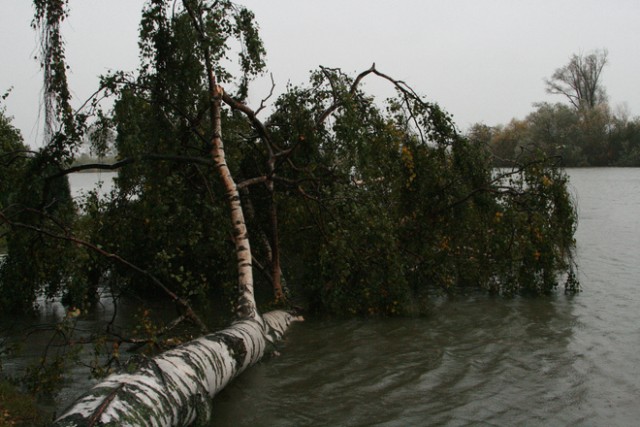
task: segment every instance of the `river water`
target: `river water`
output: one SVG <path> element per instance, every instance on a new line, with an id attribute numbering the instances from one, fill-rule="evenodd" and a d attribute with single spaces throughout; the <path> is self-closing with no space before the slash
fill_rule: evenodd
<path id="1" fill-rule="evenodd" d="M 605 169 L 569 169 L 579 212 L 577 239 L 580 276 L 584 291 L 576 296 L 565 296 L 561 291 L 551 297 L 531 299 L 519 298 L 462 297 L 439 302 L 430 317 L 418 319 L 309 321 L 294 327 L 281 348 L 281 356 L 255 366 L 238 378 L 214 400 L 214 426 L 463 426 L 482 425 L 505 426 L 634 426 L 640 423 L 640 169 Z"/>
<path id="2" fill-rule="evenodd" d="M 487 425 L 502 426 L 634 426 L 640 424 L 640 201 L 640 169 L 597 168 L 568 170 L 579 211 L 577 254 L 583 293 L 568 297 L 561 292 L 545 298 L 499 298 L 475 295 L 435 301 L 430 317 L 407 319 L 310 320 L 294 326 L 280 347 L 281 356 L 264 361 L 245 372 L 215 398 L 212 426 L 455 426 Z M 73 385 L 64 389 L 57 402 L 61 408 L 90 385 L 85 374 L 75 370 Z"/>

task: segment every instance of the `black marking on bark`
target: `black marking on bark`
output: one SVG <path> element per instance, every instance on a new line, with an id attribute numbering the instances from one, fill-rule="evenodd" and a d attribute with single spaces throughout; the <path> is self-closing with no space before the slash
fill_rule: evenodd
<path id="1" fill-rule="evenodd" d="M 160 418 L 167 415 L 167 409 L 175 405 L 181 406 L 180 402 L 170 401 L 172 402 L 166 402 L 164 393 L 155 393 L 155 396 L 165 401 L 159 401 L 148 394 L 147 387 L 156 392 L 156 390 L 148 386 L 142 387 L 141 385 L 134 383 L 121 384 L 127 388 L 119 395 L 119 399 L 129 405 L 130 409 L 126 412 L 122 409 L 111 408 L 117 413 L 117 425 L 148 425 L 152 418 L 156 421 Z M 153 400 L 156 404 L 149 406 L 139 397 L 143 395 L 146 399 Z M 116 423 L 110 423 L 106 425 L 116 425 Z"/>
<path id="2" fill-rule="evenodd" d="M 106 396 L 104 398 L 100 405 L 98 406 L 90 417 L 88 421 L 88 426 L 91 427 L 95 426 L 101 416 L 109 405 L 117 395 L 120 390 L 124 387 L 124 384 L 120 384 L 115 388 Z"/>
<path id="3" fill-rule="evenodd" d="M 195 421 L 194 421 L 196 425 L 204 425 L 210 420 L 212 411 L 212 402 L 207 395 L 205 389 L 205 393 L 195 393 L 191 398 L 191 406 L 195 412 Z"/>
<path id="4" fill-rule="evenodd" d="M 148 357 L 144 355 L 133 355 L 128 361 L 126 367 L 127 372 L 132 373 L 136 371 L 140 371 L 145 368 L 150 370 L 160 379 L 163 386 L 167 387 L 167 379 L 164 374 L 164 372 L 155 359 Z"/>
<path id="5" fill-rule="evenodd" d="M 197 352 L 193 351 L 191 356 L 194 361 L 194 363 L 198 363 L 200 366 L 195 371 L 200 380 L 197 387 L 201 388 L 203 384 L 207 381 L 206 372 L 211 363 L 211 359 L 209 356 L 209 349 L 205 344 L 200 341 L 196 341 L 198 342 L 193 342 L 194 347 L 196 347 L 200 350 Z M 206 389 L 203 389 L 202 393 L 206 393 Z"/>
<path id="6" fill-rule="evenodd" d="M 215 385 L 213 389 L 209 391 L 214 394 L 218 392 L 222 384 L 223 378 L 225 375 L 225 368 L 222 361 L 222 356 L 217 352 L 212 355 L 212 369 L 215 374 L 214 379 Z M 211 340 L 217 343 L 219 343 L 218 340 Z"/>
<path id="7" fill-rule="evenodd" d="M 224 333 L 219 333 L 220 340 L 230 349 L 230 353 L 233 358 L 236 362 L 238 368 L 242 367 L 247 354 L 246 344 L 243 339 L 235 336 Z"/>

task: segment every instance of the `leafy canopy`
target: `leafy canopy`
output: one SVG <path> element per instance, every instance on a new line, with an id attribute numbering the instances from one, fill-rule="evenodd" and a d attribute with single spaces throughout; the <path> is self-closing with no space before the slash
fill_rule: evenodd
<path id="1" fill-rule="evenodd" d="M 309 85 L 288 88 L 275 102 L 271 114 L 262 121 L 244 104 L 250 79 L 264 70 L 264 49 L 251 11 L 227 1 L 196 1 L 172 2 L 149 0 L 143 9 L 140 30 L 141 63 L 136 75 L 120 72 L 102 78 L 103 89 L 116 97 L 112 111 L 100 112 L 94 134 L 114 136 L 98 138 L 96 149 L 116 151 L 120 163 L 115 188 L 107 200 L 90 194 L 79 209 L 72 206 L 62 180 L 50 180 L 73 156 L 78 133 L 84 129 L 85 117 L 67 116 L 65 88 L 59 24 L 66 14 L 66 2 L 39 2 L 36 17 L 51 42 L 51 87 L 61 125 L 44 161 L 21 194 L 28 195 L 11 221 L 39 226 L 9 242 L 10 263 L 2 268 L 3 295 L 22 277 L 25 260 L 53 241 L 71 265 L 54 263 L 51 253 L 36 253 L 47 267 L 39 270 L 31 288 L 21 296 L 24 306 L 34 302 L 41 289 L 36 283 L 47 282 L 48 295 L 65 294 L 70 302 L 81 304 L 94 300 L 99 287 L 109 287 L 114 295 L 133 294 L 152 297 L 156 278 L 181 298 L 196 302 L 227 299 L 234 282 L 233 253 L 223 191 L 209 158 L 213 133 L 207 99 L 208 57 L 213 58 L 213 71 L 226 90 L 223 130 L 227 162 L 242 191 L 256 268 L 263 273 L 256 281 L 263 305 L 270 302 L 275 252 L 282 255 L 281 272 L 290 288 L 290 302 L 304 305 L 315 311 L 341 314 L 390 315 L 421 312 L 431 293 L 475 289 L 506 294 L 551 292 L 565 278 L 567 289 L 576 289 L 572 258 L 576 215 L 566 187 L 567 177 L 553 160 L 537 152 L 511 170 L 495 171 L 487 147 L 459 134 L 451 118 L 438 104 L 424 100 L 405 84 L 372 68 L 354 77 L 324 66 L 311 74 Z M 59 223 L 64 224 L 64 234 L 76 236 L 153 273 L 155 278 L 141 277 L 140 271 L 81 250 L 62 240 L 48 239 Z M 363 79 L 380 78 L 397 88 L 397 96 L 383 103 L 366 94 L 361 83 Z M 56 183 L 55 204 L 48 204 L 44 183 Z M 238 65 L 229 61 L 237 51 Z"/>

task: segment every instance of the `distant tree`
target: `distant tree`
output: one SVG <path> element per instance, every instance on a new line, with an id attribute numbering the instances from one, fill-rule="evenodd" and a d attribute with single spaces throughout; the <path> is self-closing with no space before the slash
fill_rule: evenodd
<path id="1" fill-rule="evenodd" d="M 560 103 L 553 104 L 545 103 L 534 104 L 538 108 L 529 114 L 525 120 L 527 127 L 528 141 L 544 151 L 549 156 L 561 156 L 564 165 L 584 166 L 587 161 L 584 156 L 584 139 L 580 133 L 579 122 L 579 114 L 568 106 Z"/>
<path id="2" fill-rule="evenodd" d="M 473 125 L 468 132 L 467 136 L 472 143 L 481 143 L 487 146 L 491 152 L 493 165 L 499 167 L 512 166 L 516 158 L 518 158 L 523 151 L 523 147 L 529 143 L 529 138 L 528 134 L 529 128 L 528 121 L 513 119 L 506 125 L 501 125 L 490 127 L 480 124 Z"/>
<path id="3" fill-rule="evenodd" d="M 615 125 L 608 104 L 604 103 L 593 108 L 580 113 L 580 119 L 578 123 L 578 137 L 577 142 L 582 148 L 588 164 L 592 166 L 610 166 L 616 163 L 616 156 L 614 151 L 611 146 L 611 134 Z"/>
<path id="4" fill-rule="evenodd" d="M 568 64 L 556 70 L 550 78 L 545 80 L 547 92 L 551 94 L 557 94 L 565 96 L 576 109 L 581 110 L 588 110 L 592 109 L 599 104 L 605 103 L 607 99 L 605 88 L 602 86 L 601 79 L 602 71 L 608 60 L 608 53 L 606 49 L 601 50 L 597 50 L 585 56 L 581 54 L 573 54 Z"/>
<path id="5" fill-rule="evenodd" d="M 529 142 L 529 125 L 528 121 L 512 119 L 507 125 L 489 126 L 479 123 L 472 125 L 465 135 L 472 144 L 479 144 L 485 146 L 491 154 L 493 166 L 500 167 L 505 167 L 512 166 L 523 150 L 523 146 Z"/>
<path id="6" fill-rule="evenodd" d="M 482 123 L 477 123 L 472 125 L 467 133 L 467 137 L 472 143 L 483 144 L 488 145 L 490 142 L 497 129 L 493 127 L 486 125 Z"/>
<path id="7" fill-rule="evenodd" d="M 500 168 L 528 161 L 540 154 L 560 159 L 563 166 L 571 167 L 592 166 L 636 166 L 640 164 L 640 118 L 630 119 L 630 113 L 624 105 L 612 110 L 607 101 L 606 93 L 600 78 L 603 69 L 607 62 L 607 50 L 599 50 L 586 55 L 573 55 L 567 65 L 556 70 L 551 79 L 545 80 L 548 93 L 563 95 L 570 101 L 570 105 L 559 103 L 534 103 L 535 109 L 523 119 L 512 119 L 509 124 L 490 127 L 483 124 L 475 124 L 467 131 L 467 137 L 470 141 L 488 146 L 493 157 L 492 164 Z"/>

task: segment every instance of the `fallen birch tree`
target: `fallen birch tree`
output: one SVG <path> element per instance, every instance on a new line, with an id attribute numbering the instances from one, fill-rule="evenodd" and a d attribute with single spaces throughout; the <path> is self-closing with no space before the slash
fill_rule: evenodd
<path id="1" fill-rule="evenodd" d="M 258 312 L 255 299 L 251 248 L 238 187 L 227 164 L 222 137 L 221 105 L 225 92 L 217 82 L 212 55 L 204 26 L 202 5 L 183 1 L 183 5 L 200 37 L 201 54 L 205 68 L 209 94 L 209 113 L 213 130 L 211 140 L 211 156 L 225 190 L 233 231 L 238 277 L 238 292 L 236 310 L 237 319 L 231 326 L 150 358 L 141 358 L 129 364 L 128 372 L 115 373 L 96 385 L 69 407 L 53 425 L 66 427 L 107 425 L 128 426 L 184 426 L 210 420 L 212 398 L 235 377 L 262 358 L 268 348 L 281 338 L 291 323 L 303 319 L 285 311 L 273 311 L 262 315 Z M 148 11 L 154 11 L 151 4 Z"/>
<path id="2" fill-rule="evenodd" d="M 262 70 L 262 50 L 250 13 L 226 0 L 212 1 L 182 0 L 183 9 L 165 0 L 148 0 L 143 12 L 142 77 L 130 82 L 120 73 L 104 80 L 106 89 L 140 101 L 131 111 L 140 120 L 133 125 L 136 144 L 143 144 L 148 134 L 137 135 L 138 129 L 151 123 L 149 133 L 173 145 L 181 142 L 169 132 L 171 119 L 180 123 L 179 131 L 206 143 L 220 180 L 230 215 L 238 281 L 236 320 L 231 326 L 151 358 L 139 358 L 124 371 L 111 375 L 82 396 L 55 421 L 56 426 L 126 425 L 135 426 L 172 426 L 204 423 L 211 418 L 211 399 L 231 380 L 259 360 L 299 317 L 282 310 L 259 315 L 254 294 L 253 259 L 240 193 L 252 184 L 266 184 L 269 236 L 265 239 L 276 301 L 283 301 L 278 244 L 278 224 L 273 181 L 287 184 L 290 190 L 315 203 L 332 199 L 334 212 L 327 205 L 314 210 L 305 205 L 295 231 L 314 229 L 316 238 L 301 233 L 300 244 L 291 246 L 311 253 L 305 260 L 322 257 L 318 264 L 318 282 L 328 281 L 313 291 L 347 313 L 395 314 L 413 293 L 412 284 L 427 279 L 440 279 L 448 290 L 460 276 L 463 287 L 475 282 L 496 292 L 496 274 L 503 274 L 506 286 L 529 278 L 529 287 L 542 290 L 555 286 L 555 272 L 570 269 L 574 225 L 571 204 L 567 201 L 563 176 L 553 167 L 534 167 L 520 186 L 535 189 L 531 192 L 498 186 L 491 176 L 487 155 L 460 137 L 450 117 L 435 104 L 424 102 L 409 86 L 377 71 L 374 65 L 351 80 L 338 69 L 323 68 L 312 76 L 313 91 L 292 88 L 278 101 L 275 117 L 264 123 L 256 118 L 257 113 L 245 106 L 247 76 Z M 236 130 L 253 150 L 258 145 L 266 152 L 264 173 L 236 182 L 228 165 L 222 139 L 221 102 L 231 107 L 228 124 L 243 114 L 246 122 Z M 167 67 L 167 55 L 177 46 L 182 46 L 194 62 L 193 103 L 184 109 L 167 99 L 167 80 L 182 84 L 183 56 L 173 68 Z M 226 40 L 234 38 L 244 44 L 241 60 L 244 75 L 236 97 L 224 92 L 220 84 L 231 79 L 218 64 L 225 58 Z M 383 115 L 359 89 L 360 81 L 371 74 L 391 82 L 400 95 Z M 50 5 L 59 15 L 37 15 L 56 31 L 66 2 L 33 0 L 36 5 Z M 69 131 L 63 129 L 61 138 L 53 139 L 48 148 L 59 158 L 69 157 Z M 188 36 L 168 44 L 168 27 Z M 302 183 L 317 183 L 315 194 L 307 193 Z M 60 122 L 71 109 L 61 104 L 58 109 Z M 217 224 L 210 216 L 197 216 L 197 220 Z M 46 94 L 55 95 L 62 90 L 47 86 Z M 547 228 L 534 228 L 534 215 Z M 305 167 L 297 166 L 295 155 L 300 154 Z M 58 60 L 56 70 L 65 70 L 64 61 Z M 55 32 L 42 39 L 56 42 Z M 204 257 L 208 269 L 215 257 Z M 155 187 L 165 186 L 163 174 Z M 336 221 L 338 211 L 346 221 Z"/>

